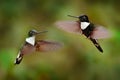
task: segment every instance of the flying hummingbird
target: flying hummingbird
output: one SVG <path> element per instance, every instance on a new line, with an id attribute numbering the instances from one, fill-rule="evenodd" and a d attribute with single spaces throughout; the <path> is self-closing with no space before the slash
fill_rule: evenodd
<path id="1" fill-rule="evenodd" d="M 103 52 L 103 50 L 99 44 L 98 41 L 98 39 L 106 38 L 110 37 L 110 33 L 103 27 L 99 25 L 95 25 L 89 21 L 88 16 L 86 15 L 75 16 L 67 15 L 71 17 L 77 18 L 80 20 L 76 21 L 57 21 L 55 24 L 57 27 L 71 33 L 83 34 L 89 39 L 90 39 L 97 49 L 101 52 Z"/>
<path id="2" fill-rule="evenodd" d="M 19 51 L 15 61 L 14 64 L 20 64 L 20 63 L 22 60 L 24 55 L 27 54 L 31 53 L 35 51 L 38 51 L 43 52 L 57 50 L 58 49 L 62 46 L 61 43 L 50 41 L 40 40 L 36 40 L 35 38 L 37 34 L 44 33 L 48 31 L 43 31 L 39 32 L 35 30 L 31 30 L 28 32 L 28 36 L 25 40 L 25 42 Z"/>

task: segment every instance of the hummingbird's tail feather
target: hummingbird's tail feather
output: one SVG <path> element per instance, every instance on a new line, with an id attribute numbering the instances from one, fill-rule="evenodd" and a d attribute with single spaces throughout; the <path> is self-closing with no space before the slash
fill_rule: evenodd
<path id="1" fill-rule="evenodd" d="M 20 62 L 21 62 L 23 58 L 23 54 L 22 54 L 19 52 L 14 63 L 16 66 L 16 64 L 20 64 Z"/>
<path id="2" fill-rule="evenodd" d="M 99 51 L 103 53 L 103 50 L 99 44 L 96 39 L 94 39 L 90 38 L 90 39 Z"/>

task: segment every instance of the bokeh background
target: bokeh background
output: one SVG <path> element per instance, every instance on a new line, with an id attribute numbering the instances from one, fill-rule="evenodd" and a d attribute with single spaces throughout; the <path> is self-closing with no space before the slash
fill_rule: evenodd
<path id="1" fill-rule="evenodd" d="M 0 80 L 120 80 L 120 24 L 120 11 L 119 0 L 1 0 L 0 3 Z M 104 26 L 111 32 L 112 36 L 111 38 L 107 39 L 99 40 L 100 45 L 101 45 L 104 50 L 104 53 L 102 54 L 98 51 L 90 41 L 83 36 L 68 33 L 58 29 L 54 26 L 54 22 L 61 20 L 78 20 L 67 16 L 68 14 L 77 16 L 81 14 L 86 14 L 89 16 L 90 20 L 96 24 L 100 24 Z M 19 50 L 22 44 L 27 36 L 28 32 L 31 29 L 35 29 L 39 31 L 46 30 L 50 31 L 49 32 L 38 36 L 37 39 L 41 39 L 50 40 L 56 41 L 64 43 L 64 46 L 59 50 L 52 52 L 42 53 L 44 52 L 36 52 L 32 54 L 28 55 L 26 55 L 20 65 L 16 65 L 16 66 L 13 64 Z"/>

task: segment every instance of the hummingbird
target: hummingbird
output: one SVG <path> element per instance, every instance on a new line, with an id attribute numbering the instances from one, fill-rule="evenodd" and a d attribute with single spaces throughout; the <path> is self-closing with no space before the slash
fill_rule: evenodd
<path id="1" fill-rule="evenodd" d="M 77 18 L 80 20 L 76 21 L 57 21 L 55 24 L 57 27 L 63 30 L 71 33 L 82 34 L 88 38 L 88 39 L 92 41 L 92 42 L 99 51 L 103 53 L 103 50 L 98 42 L 98 39 L 106 38 L 110 37 L 110 32 L 109 34 L 108 30 L 103 27 L 99 25 L 96 25 L 89 21 L 89 19 L 87 15 L 84 14 L 79 16 L 73 16 L 69 15 L 67 16 Z"/>
<path id="2" fill-rule="evenodd" d="M 36 35 L 47 32 L 48 31 L 43 31 L 39 32 L 35 30 L 31 30 L 28 32 L 28 36 L 25 40 L 24 44 L 23 45 L 19 51 L 14 63 L 15 64 L 20 64 L 20 63 L 22 60 L 24 55 L 31 53 L 35 52 L 33 51 L 37 51 L 44 52 L 51 51 L 59 49 L 62 45 L 62 44 L 57 42 L 51 41 L 42 40 L 38 40 L 34 39 L 36 38 Z"/>

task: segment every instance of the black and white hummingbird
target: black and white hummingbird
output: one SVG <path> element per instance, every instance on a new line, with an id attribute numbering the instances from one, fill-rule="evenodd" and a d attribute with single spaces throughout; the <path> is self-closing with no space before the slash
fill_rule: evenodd
<path id="1" fill-rule="evenodd" d="M 101 52 L 103 52 L 103 50 L 100 45 L 99 46 L 98 39 L 100 39 L 110 37 L 110 35 L 108 31 L 103 27 L 98 25 L 94 25 L 94 24 L 90 22 L 87 15 L 74 16 L 68 15 L 68 16 L 72 17 L 77 18 L 80 20 L 78 21 L 58 21 L 55 23 L 57 26 L 59 28 L 71 33 L 83 34 L 89 39 L 90 39 L 97 49 Z"/>
<path id="2" fill-rule="evenodd" d="M 43 52 L 56 50 L 60 48 L 62 46 L 61 43 L 50 41 L 40 40 L 36 40 L 35 38 L 37 34 L 44 33 L 48 31 L 43 31 L 39 32 L 35 30 L 30 30 L 28 33 L 28 38 L 25 39 L 25 42 L 22 47 L 19 51 L 19 52 L 14 63 L 15 64 L 20 64 L 20 63 L 22 60 L 24 55 L 27 54 L 31 53 L 35 51 L 38 51 Z"/>

